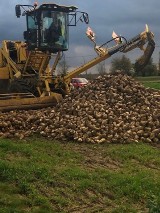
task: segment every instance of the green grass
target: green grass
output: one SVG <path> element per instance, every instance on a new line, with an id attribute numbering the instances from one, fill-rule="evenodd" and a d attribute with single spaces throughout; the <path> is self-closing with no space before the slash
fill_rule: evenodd
<path id="1" fill-rule="evenodd" d="M 160 76 L 148 76 L 146 77 L 134 77 L 138 80 L 141 81 L 145 81 L 148 82 L 146 81 L 152 82 L 150 81 L 155 82 L 156 81 L 160 82 Z"/>
<path id="2" fill-rule="evenodd" d="M 147 81 L 146 83 L 145 81 L 141 83 L 146 87 L 150 87 L 151 88 L 160 90 L 160 82 L 151 82 Z"/>
<path id="3" fill-rule="evenodd" d="M 160 76 L 150 76 L 148 77 L 136 77 L 136 80 L 140 81 L 145 87 L 150 87 L 151 88 L 160 90 Z"/>
<path id="4" fill-rule="evenodd" d="M 62 143 L 54 141 L 50 141 L 40 138 L 32 138 L 27 140 L 17 141 L 13 140 L 1 139 L 0 144 L 0 212 L 4 213 L 17 212 L 85 212 L 147 212 L 154 213 L 159 212 L 160 206 L 160 149 L 144 144 L 112 145 L 107 145 L 77 144 L 70 142 L 66 143 Z"/>

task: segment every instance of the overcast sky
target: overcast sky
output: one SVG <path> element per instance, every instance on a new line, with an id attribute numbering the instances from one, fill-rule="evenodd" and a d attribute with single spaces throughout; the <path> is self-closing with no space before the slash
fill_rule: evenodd
<path id="1" fill-rule="evenodd" d="M 113 30 L 118 34 L 122 35 L 128 39 L 133 37 L 145 29 L 145 24 L 149 25 L 150 29 L 155 35 L 156 48 L 153 55 L 153 59 L 155 63 L 159 63 L 158 62 L 160 47 L 160 0 L 114 0 L 116 1 L 110 0 L 59 0 L 51 1 L 53 0 L 46 1 L 38 0 L 38 4 L 45 3 L 55 3 L 67 5 L 73 5 L 77 6 L 80 11 L 85 11 L 89 14 L 90 20 L 89 25 L 85 25 L 84 23 L 78 23 L 77 27 L 71 27 L 70 32 L 70 47 L 69 51 L 65 53 L 67 59 L 71 66 L 75 66 L 80 65 L 92 58 L 95 55 L 92 44 L 85 34 L 87 27 L 90 26 L 96 34 L 96 39 L 98 44 L 100 45 L 111 39 L 112 32 Z M 32 4 L 35 2 L 31 0 L 1 0 L 0 9 L 0 40 L 8 39 L 9 40 L 23 40 L 23 32 L 26 28 L 25 27 L 25 17 L 17 19 L 15 15 L 15 4 Z M 136 52 L 132 51 L 132 52 L 126 54 L 133 62 L 137 57 Z M 110 60 L 105 63 L 109 64 Z M 118 57 L 119 53 L 115 56 Z"/>

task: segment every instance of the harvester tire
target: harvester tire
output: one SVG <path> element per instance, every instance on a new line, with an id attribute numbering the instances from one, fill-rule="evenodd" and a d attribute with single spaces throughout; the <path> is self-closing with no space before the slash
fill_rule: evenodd
<path id="1" fill-rule="evenodd" d="M 29 79 L 15 79 L 11 81 L 9 86 L 8 88 L 8 92 L 11 93 L 31 93 L 36 96 L 38 96 L 38 92 L 35 85 L 30 83 Z"/>
<path id="2" fill-rule="evenodd" d="M 9 79 L 0 79 L 0 93 L 7 93 L 8 91 Z"/>

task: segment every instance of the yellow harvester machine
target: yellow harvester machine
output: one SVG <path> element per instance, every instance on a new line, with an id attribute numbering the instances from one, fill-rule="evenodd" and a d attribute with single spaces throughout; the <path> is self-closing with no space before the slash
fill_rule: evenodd
<path id="1" fill-rule="evenodd" d="M 127 41 L 127 40 L 120 36 L 112 39 L 101 46 L 97 46 L 93 37 L 94 36 L 92 32 L 88 32 L 88 37 L 94 42 L 94 49 L 97 53 L 97 57 L 76 69 L 64 75 L 55 75 L 55 70 L 63 52 L 68 50 L 69 26 L 76 26 L 78 20 L 81 20 L 88 24 L 89 20 L 88 14 L 77 10 L 78 8 L 74 6 L 66 6 L 54 4 L 43 4 L 38 7 L 37 5 L 16 5 L 16 16 L 21 17 L 21 7 L 24 10 L 22 15 L 26 15 L 27 29 L 24 33 L 24 41 L 18 41 L 4 40 L 0 49 L 0 111 L 8 111 L 14 109 L 32 109 L 51 106 L 60 101 L 64 96 L 70 92 L 70 83 L 72 78 L 110 57 L 117 52 L 121 52 L 125 53 L 139 47 L 144 53 L 142 57 L 136 62 L 136 69 L 141 69 L 147 64 L 154 50 L 155 44 L 153 38 L 153 33 L 149 31 L 148 26 L 147 25 L 145 31 Z M 118 41 L 115 46 L 108 48 L 104 46 L 114 40 Z M 53 54 L 55 59 L 52 67 L 50 69 L 50 60 Z"/>

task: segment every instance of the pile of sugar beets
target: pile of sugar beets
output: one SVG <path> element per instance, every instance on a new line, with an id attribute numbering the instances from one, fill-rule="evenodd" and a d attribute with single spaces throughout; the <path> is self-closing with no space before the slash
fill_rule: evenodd
<path id="1" fill-rule="evenodd" d="M 160 143 L 160 91 L 150 88 L 146 88 L 141 84 L 125 74 L 117 72 L 115 75 L 107 75 L 99 77 L 84 88 L 80 89 L 76 89 L 60 103 L 56 107 L 52 107 L 38 110 L 20 111 L 13 111 L 5 113 L 0 113 L 0 137 L 11 138 L 17 137 L 21 139 L 35 134 L 56 140 L 72 141 L 92 143 L 124 143 L 135 142 Z"/>

